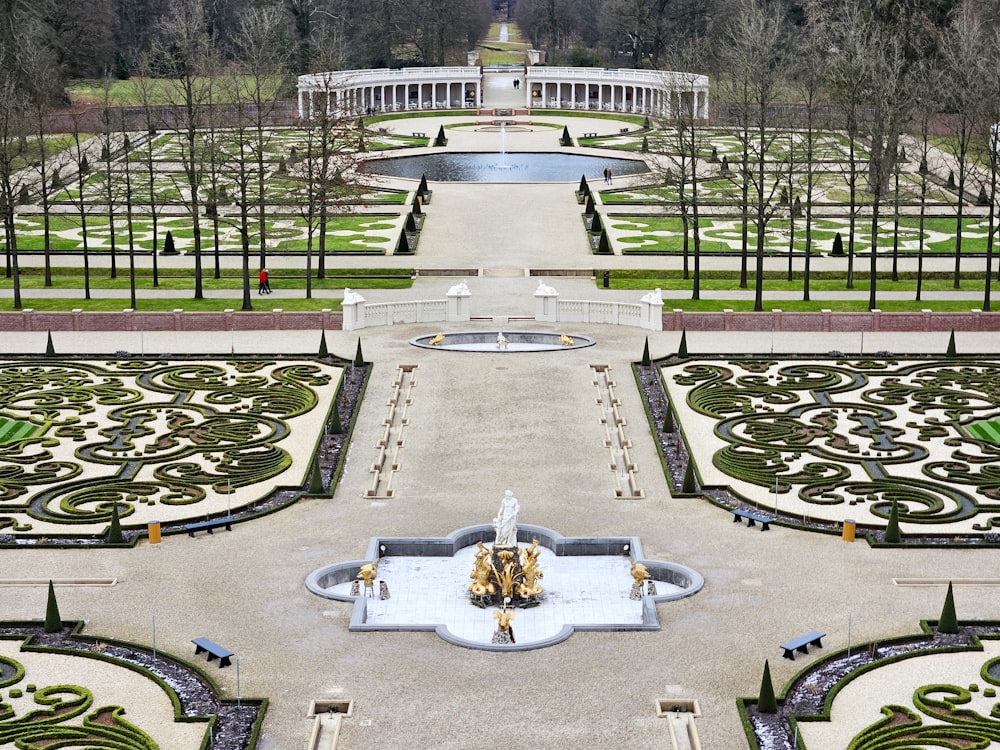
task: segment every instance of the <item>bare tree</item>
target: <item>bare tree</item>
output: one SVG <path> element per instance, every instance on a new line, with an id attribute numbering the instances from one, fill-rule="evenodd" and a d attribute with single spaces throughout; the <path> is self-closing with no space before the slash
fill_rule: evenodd
<path id="1" fill-rule="evenodd" d="M 178 136 L 185 184 L 178 185 L 192 221 L 193 251 L 195 266 L 194 299 L 203 299 L 202 240 L 201 212 L 202 208 L 201 189 L 203 184 L 204 154 L 200 133 L 215 81 L 211 74 L 217 69 L 215 49 L 207 29 L 200 0 L 180 0 L 159 25 L 157 38 L 153 45 L 151 57 L 155 72 L 167 79 L 173 88 L 172 116 L 174 129 Z"/>
<path id="2" fill-rule="evenodd" d="M 77 177 L 77 197 L 75 202 L 79 211 L 83 252 L 84 289 L 85 299 L 89 300 L 91 296 L 90 274 L 89 239 L 87 225 L 88 210 L 89 202 L 86 194 L 87 182 L 90 171 L 90 160 L 84 147 L 84 143 L 81 139 L 79 117 L 74 114 L 73 121 L 74 154 Z"/>
<path id="3" fill-rule="evenodd" d="M 763 311 L 763 292 L 764 260 L 767 226 L 776 209 L 775 195 L 781 179 L 768 166 L 768 154 L 779 132 L 774 126 L 772 108 L 777 100 L 779 86 L 784 74 L 786 39 L 784 18 L 779 7 L 756 0 L 748 0 L 736 14 L 728 34 L 728 45 L 724 56 L 732 77 L 728 93 L 735 104 L 743 148 L 741 169 L 745 196 L 744 221 L 752 214 L 756 232 L 756 255 L 754 311 Z"/>
<path id="4" fill-rule="evenodd" d="M 289 57 L 280 37 L 280 16 L 274 8 L 251 8 L 243 13 L 235 40 L 235 50 L 239 61 L 238 74 L 233 78 L 240 121 L 249 121 L 254 137 L 252 145 L 256 171 L 257 218 L 259 241 L 260 268 L 266 267 L 266 244 L 267 182 L 269 167 L 268 152 L 273 131 L 268 128 L 268 122 L 277 105 L 288 71 Z"/>
<path id="5" fill-rule="evenodd" d="M 15 217 L 15 210 L 22 190 L 27 187 L 24 181 L 24 155 L 26 151 L 27 117 L 28 105 L 17 84 L 16 77 L 11 70 L 0 71 L 0 207 L 2 211 L 6 250 L 6 273 L 13 283 L 13 308 L 22 310 L 21 287 Z"/>
<path id="6" fill-rule="evenodd" d="M 953 287 L 958 290 L 961 285 L 962 242 L 966 189 L 969 181 L 971 164 L 970 149 L 976 136 L 976 127 L 981 121 L 979 111 L 982 105 L 981 60 L 986 51 L 986 28 L 970 5 L 962 5 L 942 39 L 941 54 L 945 77 L 946 106 L 952 113 L 952 136 L 947 147 L 957 166 L 956 185 L 957 190 L 955 252 Z"/>

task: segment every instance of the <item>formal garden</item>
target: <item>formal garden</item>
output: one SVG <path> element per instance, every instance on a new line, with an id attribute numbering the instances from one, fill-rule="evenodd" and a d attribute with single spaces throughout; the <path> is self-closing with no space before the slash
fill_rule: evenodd
<path id="1" fill-rule="evenodd" d="M 58 616 L 58 606 L 50 584 L 48 606 L 38 611 L 46 613 L 46 623 L 0 621 L 0 747 L 98 747 L 119 750 L 156 750 L 160 748 L 213 748 L 219 750 L 246 750 L 255 746 L 267 707 L 267 700 L 242 697 L 226 698 L 207 673 L 155 648 L 85 635 L 82 622 L 62 622 Z"/>
<path id="2" fill-rule="evenodd" d="M 190 360 L 165 354 L 151 358 L 122 353 L 114 361 L 51 356 L 4 361 L 0 367 L 0 379 L 4 383 L 0 422 L 0 452 L 7 467 L 2 480 L 3 498 L 0 502 L 0 545 L 133 544 L 147 535 L 192 532 L 191 525 L 230 522 L 267 514 L 294 501 L 305 492 L 321 495 L 333 490 L 366 370 L 360 355 L 354 363 L 323 354 L 317 359 L 222 358 Z"/>
<path id="3" fill-rule="evenodd" d="M 700 493 L 727 511 L 748 511 L 796 528 L 839 534 L 847 524 L 874 544 L 993 545 L 1000 543 L 1000 500 L 996 467 L 1000 454 L 999 365 L 981 357 L 912 360 L 883 352 L 863 359 L 833 352 L 827 360 L 803 357 L 705 358 L 680 357 L 638 370 L 673 487 L 682 493 Z"/>

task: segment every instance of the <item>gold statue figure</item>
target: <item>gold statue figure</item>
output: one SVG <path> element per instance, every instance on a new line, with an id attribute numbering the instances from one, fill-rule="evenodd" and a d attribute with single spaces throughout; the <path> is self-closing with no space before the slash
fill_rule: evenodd
<path id="1" fill-rule="evenodd" d="M 429 344 L 435 346 L 440 345 L 443 341 L 446 335 L 442 332 L 440 332 L 429 341 Z"/>
<path id="2" fill-rule="evenodd" d="M 575 343 L 574 339 L 564 333 L 560 333 L 560 339 L 561 343 L 565 346 L 570 346 Z"/>
<path id="3" fill-rule="evenodd" d="M 646 567 L 641 563 L 635 563 L 631 566 L 630 573 L 634 580 L 635 584 L 641 586 L 645 580 L 651 577 Z"/>
<path id="4" fill-rule="evenodd" d="M 539 595 L 543 588 L 536 582 L 545 576 L 539 568 L 539 545 L 538 540 L 534 539 L 530 547 L 523 549 L 521 562 L 524 581 L 518 587 L 518 593 L 523 599 Z"/>

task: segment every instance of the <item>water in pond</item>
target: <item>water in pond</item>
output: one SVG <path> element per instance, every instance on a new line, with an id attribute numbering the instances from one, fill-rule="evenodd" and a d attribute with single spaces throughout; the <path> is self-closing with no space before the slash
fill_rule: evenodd
<path id="1" fill-rule="evenodd" d="M 603 179 L 604 167 L 610 167 L 614 176 L 648 173 L 648 167 L 642 160 L 592 156 L 561 153 L 522 153 L 469 152 L 465 153 L 435 153 L 365 161 L 364 168 L 367 172 L 397 177 L 420 179 L 423 174 L 431 181 L 508 182 L 561 182 L 578 181 L 583 174 L 590 179 Z"/>

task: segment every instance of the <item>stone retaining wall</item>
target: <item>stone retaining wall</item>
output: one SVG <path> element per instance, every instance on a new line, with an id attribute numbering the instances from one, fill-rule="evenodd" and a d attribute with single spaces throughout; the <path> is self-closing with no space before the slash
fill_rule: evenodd
<path id="1" fill-rule="evenodd" d="M 1000 314 L 971 310 L 967 312 L 933 312 L 928 311 L 884 313 L 878 310 L 867 312 L 834 312 L 827 310 L 816 312 L 785 312 L 778 310 L 767 312 L 737 312 L 729 310 L 718 312 L 686 312 L 677 309 L 663 312 L 663 331 L 779 331 L 802 332 L 864 332 L 897 331 L 901 332 L 962 331 L 1000 332 Z"/>
<path id="2" fill-rule="evenodd" d="M 119 312 L 86 312 L 79 310 L 68 312 L 45 312 L 26 309 L 20 312 L 0 313 L 0 331 L 205 331 L 240 330 L 341 330 L 343 314 L 326 309 L 312 312 L 285 312 L 279 309 L 256 312 L 241 312 L 230 310 L 219 312 L 186 312 L 180 309 L 169 312 L 147 312 L 126 310 Z"/>

